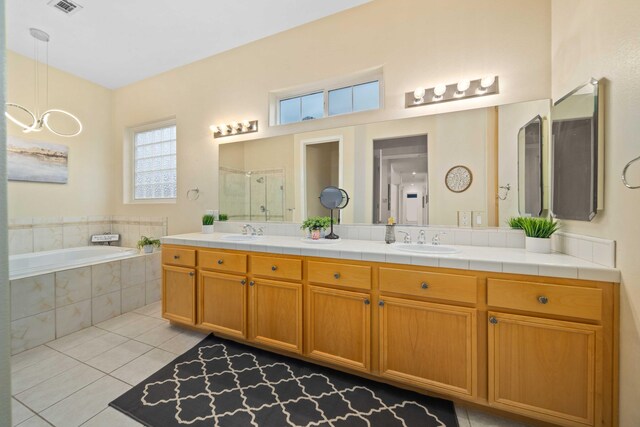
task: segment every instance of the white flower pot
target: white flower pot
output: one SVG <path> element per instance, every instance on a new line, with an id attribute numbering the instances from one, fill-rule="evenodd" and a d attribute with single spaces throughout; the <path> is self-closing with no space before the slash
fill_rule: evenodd
<path id="1" fill-rule="evenodd" d="M 153 245 L 147 245 L 143 246 L 144 253 L 153 253 L 154 247 Z"/>
<path id="2" fill-rule="evenodd" d="M 210 234 L 214 233 L 214 225 L 202 225 L 202 233 L 205 234 Z"/>
<path id="3" fill-rule="evenodd" d="M 536 253 L 551 254 L 551 238 L 543 238 L 525 237 L 525 246 L 527 251 Z"/>

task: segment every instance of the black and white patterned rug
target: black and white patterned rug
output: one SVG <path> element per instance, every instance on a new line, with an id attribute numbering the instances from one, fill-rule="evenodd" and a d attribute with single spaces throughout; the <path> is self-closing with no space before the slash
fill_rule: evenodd
<path id="1" fill-rule="evenodd" d="M 399 427 L 458 426 L 453 402 L 422 395 L 251 347 L 210 335 L 196 346 L 109 404 L 147 426 L 194 426 L 245 427 L 249 426 L 272 427 L 298 426 L 329 427 Z"/>

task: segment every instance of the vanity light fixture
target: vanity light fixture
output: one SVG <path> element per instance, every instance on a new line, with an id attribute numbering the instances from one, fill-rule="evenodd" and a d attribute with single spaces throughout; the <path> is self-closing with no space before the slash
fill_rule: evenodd
<path id="1" fill-rule="evenodd" d="M 45 111 L 40 115 L 40 68 L 38 42 L 44 43 L 46 55 L 46 59 L 44 71 L 45 75 L 45 100 L 48 101 L 48 42 L 51 40 L 49 34 L 37 28 L 29 28 L 30 35 L 34 38 L 34 48 L 35 56 L 34 60 L 35 68 L 35 82 L 34 86 L 35 94 L 35 99 L 34 112 L 19 104 L 13 103 L 6 103 L 5 117 L 13 123 L 21 127 L 23 133 L 40 132 L 45 128 L 54 134 L 63 137 L 74 137 L 81 133 L 83 128 L 81 121 L 74 115 L 62 109 L 46 109 L 48 106 L 45 102 Z M 76 129 L 72 132 L 62 132 L 52 127 L 50 123 L 51 117 L 59 117 L 65 116 L 76 124 Z M 20 110 L 24 114 L 28 114 L 31 124 L 27 124 L 12 116 L 9 111 L 10 107 L 14 111 Z"/>
<path id="2" fill-rule="evenodd" d="M 211 125 L 210 129 L 213 134 L 214 138 L 218 138 L 228 136 L 233 136 L 256 132 L 258 131 L 258 120 L 244 120 L 240 122 L 231 122 L 231 124 L 227 124 Z"/>
<path id="3" fill-rule="evenodd" d="M 411 108 L 441 102 L 451 101 L 483 96 L 491 95 L 499 93 L 499 77 L 494 75 L 490 75 L 479 79 L 473 80 L 463 79 L 456 83 L 448 84 L 439 84 L 434 87 L 426 89 L 418 88 L 414 91 L 405 93 L 405 108 Z"/>

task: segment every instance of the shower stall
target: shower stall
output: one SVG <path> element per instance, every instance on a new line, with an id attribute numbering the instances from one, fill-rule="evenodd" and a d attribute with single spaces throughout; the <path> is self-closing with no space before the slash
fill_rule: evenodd
<path id="1" fill-rule="evenodd" d="M 285 169 L 258 170 L 246 171 L 225 167 L 220 167 L 219 205 L 222 213 L 226 213 L 230 220 L 247 221 L 284 221 L 285 185 Z"/>

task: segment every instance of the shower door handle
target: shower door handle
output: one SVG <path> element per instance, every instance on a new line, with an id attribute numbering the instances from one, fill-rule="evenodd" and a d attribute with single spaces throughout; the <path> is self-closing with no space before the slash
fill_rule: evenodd
<path id="1" fill-rule="evenodd" d="M 391 184 L 388 184 L 387 195 L 387 210 L 390 211 L 391 209 Z"/>

